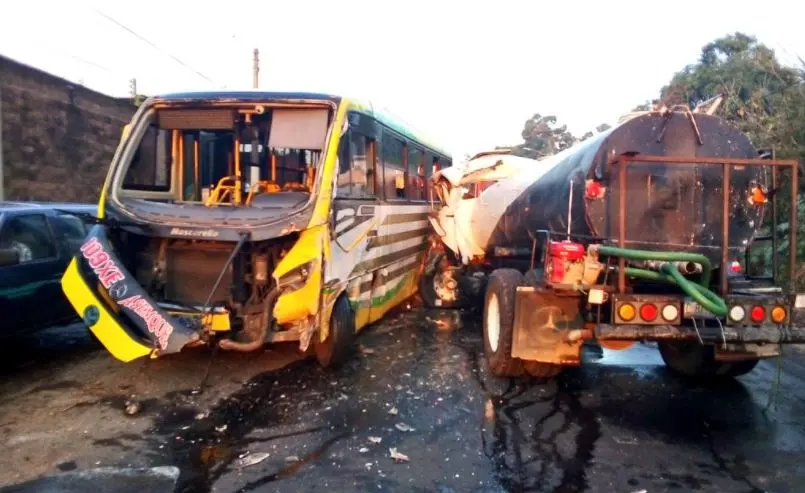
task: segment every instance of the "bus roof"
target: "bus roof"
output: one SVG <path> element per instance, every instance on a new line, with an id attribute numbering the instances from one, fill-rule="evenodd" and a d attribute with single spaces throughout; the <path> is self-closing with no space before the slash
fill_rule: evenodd
<path id="1" fill-rule="evenodd" d="M 332 94 L 305 92 L 284 92 L 249 90 L 242 91 L 202 91 L 171 93 L 157 95 L 150 99 L 154 101 L 167 102 L 235 101 L 253 101 L 277 99 L 294 100 L 315 100 L 328 101 L 338 104 L 345 103 L 352 109 L 372 117 L 408 138 L 417 141 L 446 156 L 451 157 L 451 153 L 442 147 L 435 144 L 432 140 L 413 128 L 399 117 L 388 111 L 376 108 L 370 101 L 361 100 L 357 98 L 350 98 Z"/>

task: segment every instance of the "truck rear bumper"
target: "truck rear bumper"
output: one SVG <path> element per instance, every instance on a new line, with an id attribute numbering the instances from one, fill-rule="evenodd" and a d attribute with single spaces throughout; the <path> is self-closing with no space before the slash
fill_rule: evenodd
<path id="1" fill-rule="evenodd" d="M 696 328 L 685 326 L 659 325 L 650 326 L 644 325 L 620 325 L 600 324 L 593 330 L 596 339 L 605 340 L 644 340 L 651 341 L 674 340 L 700 340 L 706 343 L 753 343 L 796 344 L 805 343 L 805 328 L 796 326 L 741 327 L 737 328 L 726 326 L 720 328 L 716 322 L 709 322 L 705 325 L 701 324 Z"/>

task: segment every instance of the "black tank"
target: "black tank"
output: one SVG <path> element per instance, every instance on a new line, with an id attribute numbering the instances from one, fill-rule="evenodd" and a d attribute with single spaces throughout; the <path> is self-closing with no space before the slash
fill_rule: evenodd
<path id="1" fill-rule="evenodd" d="M 673 112 L 665 115 L 654 113 L 634 117 L 565 151 L 552 163 L 549 171 L 525 189 L 511 204 L 497 226 L 491 244 L 530 245 L 528 233 L 543 230 L 566 234 L 573 177 L 572 207 L 570 218 L 572 234 L 618 240 L 618 167 L 610 162 L 624 153 L 664 156 L 687 156 L 753 159 L 759 156 L 747 136 L 717 116 Z M 705 254 L 717 263 L 720 259 L 722 212 L 722 167 L 711 165 L 679 165 L 660 163 L 629 165 L 626 184 L 627 224 L 626 231 L 627 247 L 669 251 L 693 251 Z M 764 208 L 752 205 L 748 201 L 752 179 L 764 185 L 768 167 L 734 166 L 731 170 L 730 205 L 730 253 L 733 258 L 746 248 L 760 225 Z M 598 180 L 606 189 L 603 198 L 585 199 L 585 186 L 588 179 Z M 690 120 L 689 115 L 695 119 L 696 127 Z"/>

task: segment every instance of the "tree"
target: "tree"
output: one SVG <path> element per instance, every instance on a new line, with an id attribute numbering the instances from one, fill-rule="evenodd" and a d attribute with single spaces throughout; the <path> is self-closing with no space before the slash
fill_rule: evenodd
<path id="1" fill-rule="evenodd" d="M 805 157 L 800 143 L 805 143 L 802 132 L 804 127 L 805 95 L 803 91 L 803 71 L 784 66 L 778 61 L 773 50 L 758 42 L 756 38 L 740 33 L 734 33 L 707 44 L 702 49 L 699 61 L 676 73 L 671 80 L 661 91 L 661 101 L 668 106 L 684 104 L 692 108 L 698 104 L 720 94 L 725 97 L 718 113 L 746 133 L 757 147 L 768 148 L 774 147 L 778 152 L 791 157 Z"/>
<path id="2" fill-rule="evenodd" d="M 524 143 L 513 148 L 513 154 L 534 158 L 540 158 L 552 155 L 573 145 L 578 141 L 567 129 L 566 125 L 558 126 L 556 115 L 542 115 L 537 113 L 525 122 L 524 127 L 521 133 Z"/>

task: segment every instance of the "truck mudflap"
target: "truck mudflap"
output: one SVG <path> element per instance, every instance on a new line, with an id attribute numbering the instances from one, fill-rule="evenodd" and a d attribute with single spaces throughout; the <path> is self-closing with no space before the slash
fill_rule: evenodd
<path id="1" fill-rule="evenodd" d="M 193 330 L 172 317 L 151 298 L 114 254 L 114 249 L 108 239 L 103 225 L 95 225 L 90 230 L 78 253 L 72 260 L 61 280 L 62 288 L 69 301 L 93 333 L 113 356 L 125 362 L 147 355 L 169 354 L 178 352 L 185 346 L 198 342 L 201 338 L 200 332 Z"/>

